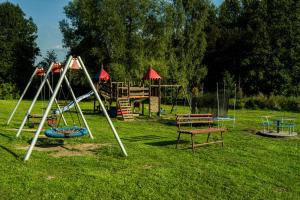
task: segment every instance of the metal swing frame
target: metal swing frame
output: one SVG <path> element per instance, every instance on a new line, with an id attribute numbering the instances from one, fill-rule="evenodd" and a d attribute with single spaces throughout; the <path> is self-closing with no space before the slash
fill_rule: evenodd
<path id="1" fill-rule="evenodd" d="M 49 82 L 48 77 L 54 64 L 52 62 L 47 72 L 43 75 L 43 79 L 36 93 L 31 105 L 26 113 L 26 114 L 18 131 L 17 136 L 17 137 L 21 134 L 18 132 L 21 132 L 20 128 L 23 129 L 30 114 L 33 108 L 34 104 L 37 100 L 45 85 L 46 82 L 51 94 L 53 94 L 53 90 L 50 83 Z M 33 72 L 25 88 L 18 101 L 16 105 L 11 113 L 7 122 L 7 125 L 9 125 L 13 118 L 26 93 L 28 90 L 32 82 L 34 77 L 37 76 L 37 72 L 39 68 L 37 66 Z M 58 109 L 60 110 L 60 106 L 59 105 L 56 98 L 55 99 L 55 103 Z M 62 114 L 62 118 L 63 120 L 65 125 L 67 125 L 67 123 L 63 115 Z"/>
<path id="2" fill-rule="evenodd" d="M 40 123 L 37 129 L 30 145 L 24 158 L 24 161 L 27 161 L 30 157 L 32 153 L 32 151 L 37 141 L 39 135 L 42 129 L 47 118 L 47 116 L 51 109 L 51 107 L 55 100 L 59 90 L 63 81 L 65 81 L 66 84 L 71 94 L 85 125 L 85 126 L 88 131 L 89 135 L 93 140 L 93 137 L 86 120 L 78 103 L 75 96 L 71 86 L 66 76 L 67 71 L 71 69 L 75 61 L 76 63 L 79 68 L 83 70 L 84 74 L 88 80 L 90 86 L 94 92 L 95 95 L 111 128 L 113 132 L 114 136 L 118 143 L 124 155 L 127 156 L 127 153 L 121 140 L 119 137 L 117 132 L 109 116 L 99 95 L 95 87 L 85 66 L 82 60 L 78 55 L 77 59 L 70 56 L 63 70 L 55 88 L 52 96 L 44 113 Z M 48 69 L 46 76 L 46 78 L 50 71 Z M 20 127 L 19 131 L 20 133 L 23 127 Z M 33 101 L 33 106 L 35 103 L 35 101 Z M 41 86 L 39 89 L 41 90 Z M 44 83 L 45 79 L 43 82 Z"/>

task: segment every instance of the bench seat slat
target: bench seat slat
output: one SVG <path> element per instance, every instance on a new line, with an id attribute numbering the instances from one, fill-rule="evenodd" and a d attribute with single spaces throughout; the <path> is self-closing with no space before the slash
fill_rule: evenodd
<path id="1" fill-rule="evenodd" d="M 212 117 L 212 114 L 177 114 L 178 117 Z"/>
<path id="2" fill-rule="evenodd" d="M 200 120 L 202 121 L 196 121 L 190 122 L 192 121 L 186 121 L 176 122 L 176 124 L 208 124 L 214 122 L 211 120 L 206 120 L 208 121 L 204 120 Z"/>
<path id="3" fill-rule="evenodd" d="M 207 128 L 203 129 L 192 129 L 188 130 L 188 129 L 183 130 L 179 130 L 177 131 L 181 133 L 192 134 L 205 134 L 217 132 L 223 132 L 227 131 L 223 128 Z"/>
<path id="4" fill-rule="evenodd" d="M 200 118 L 200 120 L 204 119 L 213 120 L 213 118 L 211 117 L 177 117 L 176 120 L 179 121 L 188 121 L 199 120 Z"/>

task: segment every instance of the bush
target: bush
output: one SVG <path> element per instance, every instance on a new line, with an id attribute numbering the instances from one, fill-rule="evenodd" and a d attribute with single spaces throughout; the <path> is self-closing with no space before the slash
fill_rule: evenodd
<path id="1" fill-rule="evenodd" d="M 16 99 L 20 97 L 19 95 L 19 91 L 16 86 L 15 84 L 7 83 L 1 83 L 0 86 L 0 99 L 6 99 L 4 100 L 11 99 Z"/>
<path id="2" fill-rule="evenodd" d="M 244 108 L 249 109 L 265 109 L 283 111 L 300 111 L 300 98 L 296 97 L 272 96 L 274 95 L 268 97 L 261 94 L 257 96 L 256 96 L 239 99 L 236 100 L 236 109 L 240 109 Z M 230 99 L 230 108 L 232 109 L 233 107 L 234 99 Z"/>

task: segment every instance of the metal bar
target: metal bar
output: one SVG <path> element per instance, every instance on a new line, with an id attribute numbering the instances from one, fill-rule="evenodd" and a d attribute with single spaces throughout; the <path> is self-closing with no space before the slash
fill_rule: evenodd
<path id="1" fill-rule="evenodd" d="M 39 96 L 39 95 L 41 92 L 45 84 L 49 74 L 51 72 L 52 66 L 55 64 L 52 62 L 45 75 L 35 96 L 28 110 L 25 115 L 21 124 L 16 135 L 16 137 L 20 137 L 19 136 L 26 123 L 27 119 L 31 112 Z"/>
<path id="2" fill-rule="evenodd" d="M 81 116 L 86 128 L 87 128 L 89 134 L 92 139 L 94 139 L 94 138 L 91 132 L 87 122 L 83 114 L 78 102 L 77 101 L 76 97 L 70 84 L 66 76 L 65 75 L 64 79 L 71 94 L 75 103 L 75 105 L 76 105 Z"/>
<path id="3" fill-rule="evenodd" d="M 36 67 L 33 73 L 30 78 L 30 79 L 25 88 L 15 107 L 9 118 L 7 122 L 7 124 L 8 126 L 11 121 L 17 109 L 18 109 L 19 105 L 21 102 L 29 87 L 33 79 L 36 74 L 37 69 Z"/>
<path id="4" fill-rule="evenodd" d="M 60 79 L 59 79 L 52 96 L 46 109 L 44 113 L 43 117 L 35 134 L 33 139 L 32 140 L 30 147 L 29 147 L 25 156 L 24 161 L 27 161 L 30 157 L 33 149 L 35 145 L 39 135 L 41 131 L 46 120 L 48 114 L 59 90 L 63 80 L 68 70 L 64 70 L 61 75 Z M 66 68 L 68 68 L 72 59 L 72 56 L 70 56 L 65 67 Z"/>
<path id="5" fill-rule="evenodd" d="M 117 132 L 106 110 L 99 95 L 96 90 L 96 88 L 95 88 L 88 72 L 80 56 L 79 55 L 78 59 L 88 80 L 99 102 L 103 112 L 106 117 L 107 120 L 110 126 L 117 141 L 118 142 L 121 149 L 124 155 L 127 156 L 127 153 L 122 142 L 119 137 Z"/>
<path id="6" fill-rule="evenodd" d="M 60 107 L 56 98 L 54 99 L 56 106 L 57 104 L 57 107 L 62 116 L 62 118 L 64 122 L 64 123 L 67 127 L 67 123 L 65 119 L 62 111 Z M 53 96 L 53 90 L 50 83 L 49 82 L 47 78 L 47 81 L 46 81 L 50 91 Z"/>

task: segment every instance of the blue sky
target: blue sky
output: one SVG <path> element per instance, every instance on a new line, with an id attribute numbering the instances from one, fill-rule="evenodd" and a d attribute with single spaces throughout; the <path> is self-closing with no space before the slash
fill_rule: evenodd
<path id="1" fill-rule="evenodd" d="M 55 50 L 58 56 L 58 58 L 61 62 L 63 60 L 68 50 L 62 47 L 62 35 L 59 29 L 59 21 L 65 18 L 63 7 L 67 5 L 70 0 L 0 0 L 0 3 L 8 1 L 14 4 L 18 4 L 26 15 L 26 17 L 32 17 L 34 22 L 38 28 L 38 36 L 37 43 L 41 51 L 41 55 L 45 56 L 46 51 L 51 50 Z M 217 6 L 224 0 L 212 0 Z M 43 57 L 38 57 L 36 63 L 40 61 Z"/>

